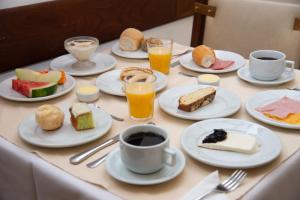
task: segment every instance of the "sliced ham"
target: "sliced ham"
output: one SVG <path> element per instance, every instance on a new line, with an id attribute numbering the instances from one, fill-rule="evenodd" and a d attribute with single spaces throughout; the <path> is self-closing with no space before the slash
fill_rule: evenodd
<path id="1" fill-rule="evenodd" d="M 292 99 L 287 97 L 284 97 L 280 99 L 264 106 L 256 108 L 256 110 L 262 113 L 271 115 L 282 119 L 286 118 L 289 114 L 293 114 L 300 113 L 300 101 Z"/>
<path id="2" fill-rule="evenodd" d="M 210 69 L 217 70 L 221 70 L 226 69 L 232 66 L 235 62 L 230 60 L 222 60 L 217 58 L 215 63 L 210 67 Z"/>

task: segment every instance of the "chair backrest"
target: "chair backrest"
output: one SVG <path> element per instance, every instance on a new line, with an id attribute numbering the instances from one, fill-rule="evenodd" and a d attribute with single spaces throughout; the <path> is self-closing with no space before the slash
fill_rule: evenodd
<path id="1" fill-rule="evenodd" d="M 223 49 L 237 52 L 248 58 L 250 52 L 259 49 L 272 49 L 281 51 L 286 53 L 288 59 L 296 61 L 296 67 L 299 68 L 300 62 L 300 31 L 296 30 L 298 21 L 294 20 L 300 17 L 300 0 L 215 0 L 209 0 L 208 4 L 216 7 L 217 9 L 215 17 L 206 17 L 203 43 L 216 49 Z M 196 41 L 191 41 L 194 46 Z"/>

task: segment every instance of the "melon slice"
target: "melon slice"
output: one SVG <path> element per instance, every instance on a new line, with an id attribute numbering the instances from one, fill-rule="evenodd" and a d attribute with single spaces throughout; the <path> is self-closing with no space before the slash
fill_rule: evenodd
<path id="1" fill-rule="evenodd" d="M 19 80 L 13 79 L 12 82 L 12 88 L 16 91 L 22 94 L 27 97 L 34 98 L 47 96 L 51 95 L 55 93 L 57 89 L 57 85 L 56 83 L 40 82 L 36 82 L 23 80 Z"/>
<path id="2" fill-rule="evenodd" d="M 47 73 L 35 71 L 30 69 L 18 68 L 15 70 L 17 78 L 20 80 L 32 81 L 37 82 L 57 83 L 61 80 L 62 76 L 62 72 L 58 71 L 50 71 Z"/>

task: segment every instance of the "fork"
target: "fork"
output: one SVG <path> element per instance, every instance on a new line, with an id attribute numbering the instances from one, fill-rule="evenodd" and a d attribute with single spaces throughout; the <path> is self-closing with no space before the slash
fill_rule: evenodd
<path id="1" fill-rule="evenodd" d="M 203 199 L 209 195 L 210 194 L 214 192 L 218 192 L 227 193 L 232 191 L 236 189 L 243 181 L 247 175 L 247 173 L 242 170 L 236 170 L 228 179 L 216 186 L 213 190 L 209 191 L 203 195 L 192 200 L 199 200 Z"/>
<path id="2" fill-rule="evenodd" d="M 300 86 L 296 87 L 290 88 L 286 88 L 289 90 L 300 91 Z"/>
<path id="3" fill-rule="evenodd" d="M 197 75 L 187 73 L 183 72 L 178 72 L 178 74 L 180 74 L 184 76 L 190 77 L 194 77 L 197 78 Z"/>
<path id="4" fill-rule="evenodd" d="M 124 121 L 124 119 L 116 116 L 112 114 L 110 114 L 113 119 L 119 121 Z M 100 109 L 101 109 L 101 107 L 97 105 L 95 106 Z"/>

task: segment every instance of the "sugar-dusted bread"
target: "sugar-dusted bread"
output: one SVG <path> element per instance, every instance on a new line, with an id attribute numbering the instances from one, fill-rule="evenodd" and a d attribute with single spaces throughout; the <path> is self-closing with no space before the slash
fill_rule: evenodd
<path id="1" fill-rule="evenodd" d="M 210 103 L 214 100 L 216 92 L 215 88 L 211 87 L 207 87 L 207 88 L 200 89 L 191 93 L 184 95 L 179 98 L 179 104 L 178 109 L 188 112 L 192 112 L 198 109 L 199 108 L 204 106 Z"/>
<path id="2" fill-rule="evenodd" d="M 152 75 L 153 73 L 154 72 L 150 69 L 139 67 L 130 67 L 122 69 L 122 70 L 120 74 L 120 78 L 123 82 L 126 78 L 131 78 L 131 79 L 137 76 L 138 77 L 145 77 L 150 74 Z"/>
<path id="3" fill-rule="evenodd" d="M 198 46 L 193 50 L 192 55 L 194 62 L 198 65 L 203 67 L 208 68 L 216 62 L 216 57 L 213 49 L 209 47 L 204 45 L 199 45 L 201 46 Z"/>
<path id="4" fill-rule="evenodd" d="M 121 33 L 119 41 L 119 45 L 120 49 L 124 50 L 125 51 L 135 51 L 139 49 L 141 45 L 141 43 L 144 38 L 144 36 L 142 32 L 134 28 L 127 28 Z"/>

